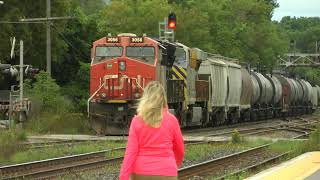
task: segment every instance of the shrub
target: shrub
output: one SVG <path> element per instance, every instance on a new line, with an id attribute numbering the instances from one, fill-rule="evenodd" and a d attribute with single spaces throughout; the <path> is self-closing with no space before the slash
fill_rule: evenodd
<path id="1" fill-rule="evenodd" d="M 89 94 L 90 74 L 90 64 L 86 63 L 80 63 L 80 67 L 78 71 L 76 76 L 77 78 L 73 81 L 68 84 L 64 87 L 62 89 L 63 94 L 65 94 L 73 101 L 75 105 L 75 109 L 82 112 L 86 112 L 87 102 L 88 97 L 89 99 Z"/>
<path id="2" fill-rule="evenodd" d="M 46 72 L 41 71 L 40 73 L 36 75 L 33 83 L 30 81 L 25 81 L 27 94 L 31 97 L 32 103 L 32 113 L 27 124 L 27 129 L 37 133 L 75 133 L 88 132 L 88 125 L 86 116 L 80 113 L 74 113 L 75 111 L 74 104 L 69 100 L 62 96 L 61 89 L 59 85 L 57 85 L 56 81 L 49 76 Z"/>
<path id="3" fill-rule="evenodd" d="M 242 142 L 242 138 L 238 130 L 236 129 L 234 129 L 232 133 L 232 143 L 237 144 L 237 143 L 241 143 Z"/>
<path id="4" fill-rule="evenodd" d="M 19 130 L 15 129 L 12 129 L 8 130 L 4 130 L 0 131 L 0 159 L 10 159 L 12 155 L 16 152 L 18 148 L 19 142 L 24 141 L 28 138 L 27 137 L 25 131 L 20 129 Z"/>

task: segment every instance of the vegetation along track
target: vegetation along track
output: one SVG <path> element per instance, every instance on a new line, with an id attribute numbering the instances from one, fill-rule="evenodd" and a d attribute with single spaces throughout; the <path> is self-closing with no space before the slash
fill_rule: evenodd
<path id="1" fill-rule="evenodd" d="M 267 149 L 271 144 L 264 145 L 254 148 L 237 153 L 236 153 L 223 157 L 207 161 L 187 167 L 179 169 L 179 179 L 191 179 L 197 177 L 213 177 L 215 178 L 220 177 L 224 177 L 224 175 L 234 172 L 240 172 L 247 169 L 257 167 L 280 158 L 288 154 L 288 152 L 284 153 L 270 153 Z"/>
<path id="2" fill-rule="evenodd" d="M 78 171 L 82 171 L 102 167 L 104 166 L 122 162 L 123 156 L 119 156 L 115 158 L 108 157 L 108 153 L 115 153 L 116 151 L 124 153 L 125 147 L 121 147 L 117 148 L 101 151 L 95 152 L 76 155 L 62 157 L 49 159 L 45 160 L 19 164 L 0 167 L 0 177 L 6 179 L 11 179 L 34 178 L 48 178 L 57 176 L 62 175 L 69 172 Z M 196 142 L 194 143 L 187 143 L 187 145 L 195 145 L 203 143 L 209 143 L 207 142 Z"/>

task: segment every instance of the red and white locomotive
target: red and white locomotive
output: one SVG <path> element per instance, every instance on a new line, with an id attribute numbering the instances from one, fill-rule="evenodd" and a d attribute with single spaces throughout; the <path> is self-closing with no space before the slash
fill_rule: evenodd
<path id="1" fill-rule="evenodd" d="M 138 37 L 134 34 L 124 33 L 117 36 L 109 36 L 101 38 L 93 43 L 91 56 L 90 81 L 90 97 L 88 100 L 88 111 L 93 129 L 99 134 L 120 134 L 127 133 L 129 122 L 135 113 L 135 108 L 136 102 L 141 96 L 144 87 L 151 81 L 160 81 L 164 84 L 171 96 L 168 99 L 170 106 L 180 107 L 184 100 L 183 91 L 183 81 L 179 80 L 167 81 L 168 70 L 173 65 L 175 48 L 173 44 L 166 42 L 161 42 L 145 36 Z"/>

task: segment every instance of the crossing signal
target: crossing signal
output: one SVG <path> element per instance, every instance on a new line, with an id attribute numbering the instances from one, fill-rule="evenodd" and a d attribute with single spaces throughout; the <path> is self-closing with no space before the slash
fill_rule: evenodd
<path id="1" fill-rule="evenodd" d="M 171 29 L 175 29 L 176 27 L 176 17 L 175 12 L 174 14 L 173 12 L 169 14 L 168 19 L 168 28 Z"/>

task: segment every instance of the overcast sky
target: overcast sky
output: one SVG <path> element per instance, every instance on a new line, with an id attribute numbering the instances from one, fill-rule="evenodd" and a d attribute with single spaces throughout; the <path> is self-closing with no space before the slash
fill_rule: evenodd
<path id="1" fill-rule="evenodd" d="M 316 17 L 314 16 L 320 17 L 320 0 L 277 0 L 280 6 L 279 8 L 275 9 L 274 14 L 272 19 L 275 20 L 280 21 L 282 17 L 287 16 L 294 16 L 298 17 L 302 16 L 309 17 Z"/>

